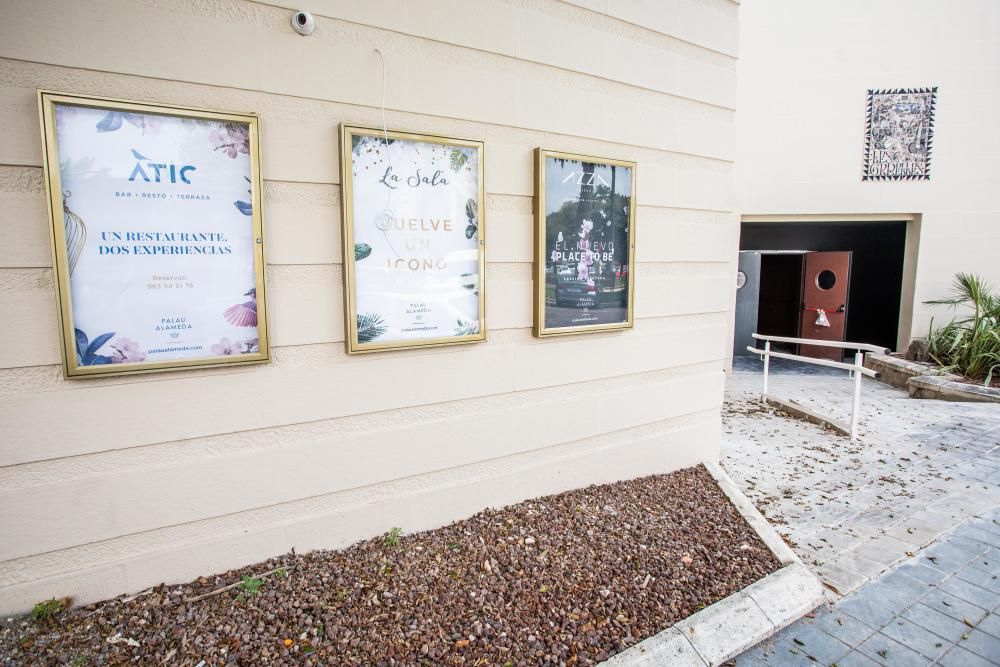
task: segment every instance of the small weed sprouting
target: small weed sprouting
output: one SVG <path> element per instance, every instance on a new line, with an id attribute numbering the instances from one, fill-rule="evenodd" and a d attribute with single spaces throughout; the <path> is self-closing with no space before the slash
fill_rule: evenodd
<path id="1" fill-rule="evenodd" d="M 38 603 L 34 606 L 31 613 L 31 618 L 36 621 L 47 622 L 52 620 L 69 605 L 69 599 L 53 599 Z"/>
<path id="2" fill-rule="evenodd" d="M 87 660 L 86 656 L 77 656 L 72 662 L 73 667 L 81 667 L 86 664 Z"/>
<path id="3" fill-rule="evenodd" d="M 395 547 L 399 545 L 402 534 L 402 529 L 398 527 L 393 527 L 386 535 L 384 539 L 384 544 L 389 547 Z"/>
<path id="4" fill-rule="evenodd" d="M 283 578 L 287 577 L 287 571 L 286 569 L 282 567 L 283 568 L 278 568 L 275 572 L 275 576 L 279 578 Z"/>
<path id="5" fill-rule="evenodd" d="M 246 575 L 237 587 L 241 592 L 237 599 L 242 600 L 259 594 L 261 588 L 263 584 L 263 580 L 259 578 L 253 577 Z"/>

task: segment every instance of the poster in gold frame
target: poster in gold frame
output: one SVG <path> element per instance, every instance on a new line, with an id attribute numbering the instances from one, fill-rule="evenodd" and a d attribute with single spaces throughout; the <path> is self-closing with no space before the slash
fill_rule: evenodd
<path id="1" fill-rule="evenodd" d="M 64 376 L 77 378 L 268 362 L 270 358 L 266 295 L 258 115 L 251 113 L 234 113 L 40 90 L 38 96 L 44 171 Z"/>
<path id="2" fill-rule="evenodd" d="M 480 342 L 486 339 L 485 302 L 485 245 L 484 142 L 345 124 L 341 128 L 342 231 L 344 278 L 345 342 L 349 354 Z"/>
<path id="3" fill-rule="evenodd" d="M 634 323 L 635 203 L 636 162 L 632 162 L 536 148 L 535 153 L 535 200 L 534 335 L 542 337 L 633 328 Z"/>

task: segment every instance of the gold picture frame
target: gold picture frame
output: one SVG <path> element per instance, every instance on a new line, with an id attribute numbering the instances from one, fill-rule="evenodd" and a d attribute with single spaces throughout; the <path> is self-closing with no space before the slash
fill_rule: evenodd
<path id="1" fill-rule="evenodd" d="M 534 247 L 533 332 L 536 337 L 544 337 L 629 329 L 634 327 L 634 308 L 636 220 L 636 179 L 637 163 L 630 161 L 535 148 Z M 593 187 L 596 181 L 615 193 L 616 184 L 614 176 L 618 168 L 629 169 L 627 218 L 624 229 L 627 241 L 626 285 L 619 288 L 620 267 L 613 279 L 610 290 L 595 285 L 592 278 L 583 296 L 569 294 L 566 298 L 578 301 L 569 313 L 555 312 L 559 307 L 559 268 L 549 265 L 553 249 L 548 248 L 547 203 L 549 182 L 547 176 L 548 161 L 551 157 L 554 161 L 571 162 L 611 168 L 610 182 L 592 170 L 569 173 L 560 183 Z M 590 303 L 600 311 L 601 294 L 622 292 L 626 300 L 623 310 L 623 317 L 609 321 L 599 321 L 610 317 L 610 313 L 596 314 L 589 311 Z M 557 321 L 559 317 L 572 321 L 572 315 L 582 307 L 588 318 L 598 321 L 591 324 L 561 324 Z M 581 243 L 590 232 L 594 223 L 590 221 L 592 227 L 579 231 Z M 612 196 L 611 217 L 605 220 L 610 227 L 614 221 L 614 204 Z M 566 283 L 587 282 L 581 274 Z M 566 285 L 565 291 L 580 290 L 579 285 Z M 580 268 L 581 272 L 590 270 L 588 265 Z M 587 240 L 587 251 L 592 242 Z M 550 318 L 549 308 L 554 311 Z"/>
<path id="2" fill-rule="evenodd" d="M 218 111 L 46 90 L 37 90 L 44 174 L 63 370 L 66 378 L 126 375 L 183 369 L 264 363 L 270 361 L 270 347 L 266 291 L 261 169 L 260 164 L 260 127 L 258 114 Z M 227 145 L 224 150 L 249 156 L 248 201 L 232 201 L 240 214 L 251 218 L 252 231 L 244 240 L 246 245 L 252 245 L 254 287 L 239 296 L 251 299 L 232 308 L 245 307 L 239 327 L 255 327 L 257 337 L 238 342 L 238 351 L 221 345 L 219 353 L 212 350 L 212 355 L 157 361 L 145 361 L 147 353 L 131 348 L 123 350 L 114 348 L 115 341 L 103 333 L 90 342 L 84 334 L 82 343 L 91 343 L 84 356 L 80 351 L 81 341 L 74 317 L 71 262 L 75 266 L 86 246 L 87 226 L 68 206 L 69 195 L 64 188 L 56 110 L 57 106 L 71 108 L 76 115 L 97 111 L 105 115 L 94 131 L 109 133 L 125 128 L 141 128 L 144 137 L 150 117 L 155 117 L 159 124 L 168 125 L 171 119 L 213 121 L 221 128 L 235 128 L 241 143 Z M 158 184 L 192 183 L 197 170 L 149 162 L 140 179 Z M 195 283 L 179 283 L 184 276 L 167 276 L 171 282 L 149 282 L 147 286 L 195 289 Z M 222 254 L 232 253 L 232 246 L 220 246 L 207 253 L 207 246 L 197 246 L 193 253 Z M 140 158 L 149 160 L 133 147 L 132 154 L 141 169 Z M 167 353 L 191 349 L 191 347 L 160 350 Z M 198 198 L 204 195 L 175 195 L 179 198 Z M 184 255 L 196 246 L 181 246 Z M 252 252 L 246 247 L 243 255 L 248 258 Z M 231 317 L 227 311 L 219 316 L 225 319 Z M 72 250 L 68 247 L 68 235 L 74 246 Z M 67 218 L 73 225 L 73 229 L 67 228 Z M 110 355 L 98 352 L 116 350 Z"/>
<path id="3" fill-rule="evenodd" d="M 342 227 L 345 342 L 347 353 L 355 354 L 404 349 L 437 347 L 481 342 L 486 340 L 486 226 L 484 165 L 485 161 L 485 145 L 482 141 L 346 124 L 340 126 L 342 202 Z M 367 318 L 363 324 L 358 318 L 358 262 L 369 257 L 357 247 L 355 191 L 355 139 L 362 145 L 365 138 L 373 139 L 376 146 L 367 149 L 380 151 L 397 142 L 408 142 L 412 144 L 429 144 L 447 149 L 471 149 L 476 152 L 476 204 L 473 217 L 466 219 L 466 238 L 471 241 L 476 238 L 476 272 L 461 274 L 470 282 L 465 287 L 476 294 L 477 314 L 475 320 L 457 320 L 459 333 L 448 336 L 431 335 L 426 338 L 379 340 L 371 338 L 372 329 Z M 392 217 L 390 194 L 378 218 L 386 225 L 379 228 L 389 248 L 400 257 L 387 234 L 392 225 L 405 220 Z M 413 172 L 399 180 L 393 171 L 392 179 L 401 188 L 414 176 Z M 391 153 L 386 149 L 387 166 L 382 178 L 386 178 L 393 167 Z M 371 205 L 378 209 L 383 203 L 380 199 Z M 360 244 L 371 254 L 372 245 Z M 371 317 L 369 313 L 363 313 L 362 319 Z M 422 180 L 417 171 L 417 183 Z M 470 214 L 467 205 L 464 213 Z M 383 187 L 391 187 L 387 181 Z"/>

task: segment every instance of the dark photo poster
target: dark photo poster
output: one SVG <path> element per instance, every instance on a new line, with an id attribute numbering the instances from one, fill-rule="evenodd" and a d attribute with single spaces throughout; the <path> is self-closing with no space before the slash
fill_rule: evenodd
<path id="1" fill-rule="evenodd" d="M 580 332 L 592 329 L 624 328 L 631 325 L 631 286 L 634 164 L 615 161 L 588 161 L 582 156 L 540 152 L 542 208 L 539 213 L 544 216 L 538 240 L 543 275 L 538 277 L 545 290 L 537 296 L 542 312 L 536 314 L 539 334 Z"/>

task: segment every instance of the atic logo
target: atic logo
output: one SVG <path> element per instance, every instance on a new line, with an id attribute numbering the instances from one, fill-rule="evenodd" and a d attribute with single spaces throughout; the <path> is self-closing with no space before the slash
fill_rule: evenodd
<path id="1" fill-rule="evenodd" d="M 564 183 L 573 180 L 575 185 L 586 185 L 591 186 L 602 185 L 610 188 L 608 181 L 598 174 L 591 172 L 575 171 L 567 175 L 561 182 Z"/>
<path id="2" fill-rule="evenodd" d="M 172 163 L 159 163 L 151 160 L 132 148 L 131 153 L 136 159 L 135 165 L 128 179 L 129 182 L 135 182 L 137 178 L 147 183 L 153 182 L 158 183 L 164 182 L 190 184 L 189 174 L 197 169 L 192 165 L 179 165 Z"/>

